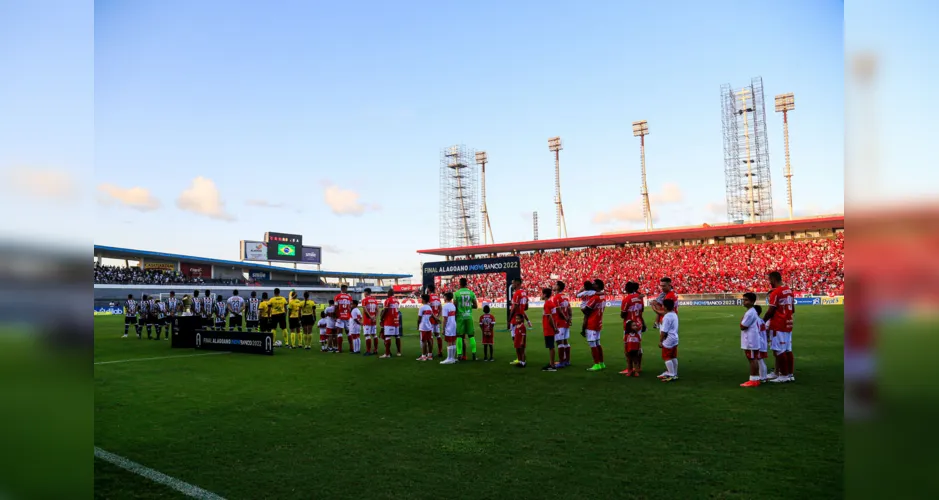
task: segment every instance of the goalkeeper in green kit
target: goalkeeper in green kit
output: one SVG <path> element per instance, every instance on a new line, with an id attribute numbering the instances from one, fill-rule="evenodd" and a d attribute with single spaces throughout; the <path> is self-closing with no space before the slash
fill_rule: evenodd
<path id="1" fill-rule="evenodd" d="M 465 348 L 466 335 L 470 337 L 470 348 L 472 352 L 472 361 L 476 360 L 475 326 L 473 320 L 473 314 L 472 310 L 478 308 L 478 303 L 474 292 L 467 287 L 467 282 L 466 278 L 460 278 L 459 282 L 460 288 L 454 294 L 454 302 L 456 307 L 457 317 L 457 334 L 460 339 L 456 344 L 457 350 L 457 359 L 466 361 Z"/>

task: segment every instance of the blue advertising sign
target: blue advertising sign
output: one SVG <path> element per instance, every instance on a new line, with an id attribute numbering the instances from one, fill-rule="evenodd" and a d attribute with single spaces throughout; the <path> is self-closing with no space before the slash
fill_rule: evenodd
<path id="1" fill-rule="evenodd" d="M 248 274 L 250 279 L 255 280 L 270 280 L 270 272 L 268 271 L 250 270 Z"/>
<path id="2" fill-rule="evenodd" d="M 322 252 L 321 247 L 302 246 L 301 262 L 305 263 L 316 264 L 321 264 L 321 258 Z"/>
<path id="3" fill-rule="evenodd" d="M 795 305 L 820 305 L 821 301 L 820 297 L 795 297 Z"/>

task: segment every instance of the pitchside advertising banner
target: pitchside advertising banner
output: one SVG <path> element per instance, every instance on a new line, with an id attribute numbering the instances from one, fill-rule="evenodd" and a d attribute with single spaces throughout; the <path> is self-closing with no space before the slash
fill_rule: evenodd
<path id="1" fill-rule="evenodd" d="M 195 348 L 203 350 L 225 351 L 255 354 L 273 355 L 273 337 L 271 333 L 264 333 L 215 330 L 197 330 L 195 334 Z"/>

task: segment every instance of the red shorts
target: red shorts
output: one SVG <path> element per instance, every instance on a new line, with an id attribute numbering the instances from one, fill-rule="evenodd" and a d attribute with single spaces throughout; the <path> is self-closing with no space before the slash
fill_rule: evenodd
<path id="1" fill-rule="evenodd" d="M 321 342 L 322 342 L 326 341 L 327 337 L 327 335 L 326 334 L 323 334 L 319 335 L 319 337 Z"/>
<path id="2" fill-rule="evenodd" d="M 678 357 L 678 346 L 674 346 L 676 347 L 668 348 L 662 347 L 662 359 L 667 361 L 668 360 L 674 359 Z"/>
<path id="3" fill-rule="evenodd" d="M 487 345 L 493 345 L 494 338 L 494 334 L 486 334 L 484 333 L 482 337 L 482 344 Z"/>
<path id="4" fill-rule="evenodd" d="M 421 341 L 426 342 L 430 342 L 432 339 L 432 332 L 430 331 L 421 331 L 420 333 L 421 337 Z"/>
<path id="5" fill-rule="evenodd" d="M 768 352 L 766 351 L 760 351 L 759 354 L 759 358 L 757 359 L 767 359 L 768 355 Z"/>
<path id="6" fill-rule="evenodd" d="M 514 340 L 514 346 L 516 349 L 523 348 L 525 347 L 526 341 L 526 335 L 524 334 L 519 334 L 517 331 L 516 334 L 513 340 Z"/>
<path id="7" fill-rule="evenodd" d="M 641 347 L 637 345 L 627 345 L 626 348 L 626 352 L 629 353 L 637 353 L 637 354 L 641 351 Z"/>
<path id="8" fill-rule="evenodd" d="M 743 351 L 745 355 L 748 360 L 753 360 L 760 359 L 760 354 L 761 354 L 759 350 L 743 350 Z"/>
<path id="9" fill-rule="evenodd" d="M 447 345 L 455 345 L 457 337 L 455 335 L 449 336 L 445 336 L 445 338 Z"/>

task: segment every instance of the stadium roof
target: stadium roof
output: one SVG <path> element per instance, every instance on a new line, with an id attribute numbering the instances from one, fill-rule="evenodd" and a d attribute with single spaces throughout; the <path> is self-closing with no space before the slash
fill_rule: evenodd
<path id="1" fill-rule="evenodd" d="M 663 241 L 688 240 L 786 232 L 797 232 L 823 229 L 844 228 L 844 215 L 837 215 L 750 224 L 703 225 L 699 226 L 616 233 L 609 233 L 593 236 L 490 244 L 484 245 L 418 250 L 421 254 L 448 256 L 456 256 L 557 249 L 590 247 L 621 244 L 628 244 Z"/>
<path id="2" fill-rule="evenodd" d="M 327 271 L 299 269 L 238 261 L 224 260 L 169 253 L 124 248 L 98 245 L 94 245 L 94 256 L 117 259 L 132 259 L 147 258 L 184 261 L 192 263 L 238 267 L 246 269 L 289 273 L 308 276 L 333 277 L 396 279 L 413 277 L 409 274 L 391 274 L 360 272 L 349 272 Z"/>

